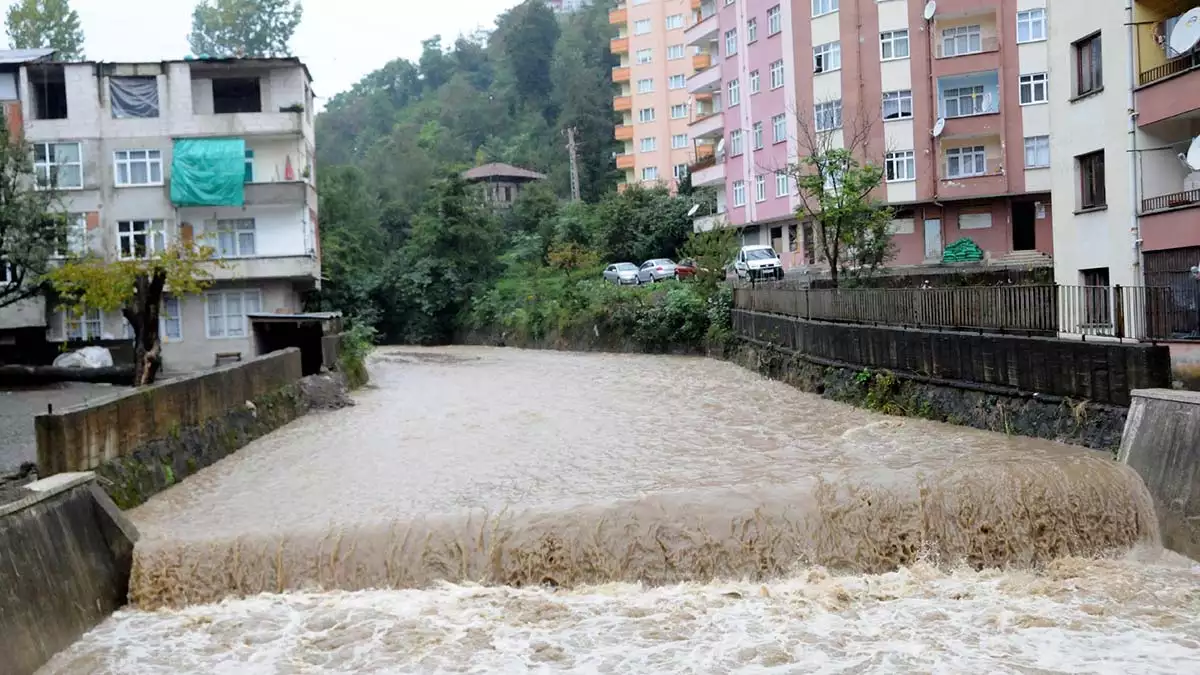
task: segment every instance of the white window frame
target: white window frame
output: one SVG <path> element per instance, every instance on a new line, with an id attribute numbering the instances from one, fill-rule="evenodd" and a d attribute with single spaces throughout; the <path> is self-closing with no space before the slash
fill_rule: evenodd
<path id="1" fill-rule="evenodd" d="M 1030 73 L 1019 76 L 1019 103 L 1023 106 L 1044 104 L 1048 103 L 1048 73 Z M 1038 96 L 1040 88 L 1040 99 Z"/>
<path id="2" fill-rule="evenodd" d="M 784 197 L 790 195 L 790 175 L 785 171 L 778 171 L 776 174 L 776 197 Z"/>
<path id="3" fill-rule="evenodd" d="M 768 36 L 773 36 L 782 32 L 782 20 L 781 5 L 777 5 L 767 10 L 768 28 Z"/>
<path id="4" fill-rule="evenodd" d="M 114 150 L 114 186 L 119 187 L 131 187 L 160 186 L 164 185 L 163 159 L 161 150 L 141 149 Z M 143 165 L 147 182 L 133 182 L 133 169 L 135 165 Z M 157 171 L 157 180 L 154 180 L 155 170 Z M 124 169 L 124 180 L 122 180 L 122 169 Z"/>
<path id="5" fill-rule="evenodd" d="M 639 148 L 640 146 L 640 152 L 646 153 L 647 152 L 653 152 L 657 151 L 657 141 L 656 137 L 645 137 L 640 139 Z"/>
<path id="6" fill-rule="evenodd" d="M 667 52 L 667 60 L 680 60 L 686 58 L 686 49 L 685 45 L 669 45 Z"/>
<path id="7" fill-rule="evenodd" d="M 909 36 L 909 32 L 906 28 L 897 30 L 887 31 L 880 32 L 880 49 L 881 61 L 886 61 L 901 60 L 910 58 L 911 54 L 911 48 Z M 903 45 L 903 54 L 899 53 Z"/>
<path id="8" fill-rule="evenodd" d="M 87 213 L 66 213 L 66 233 L 65 249 L 55 251 L 52 258 L 60 259 L 75 255 L 82 255 L 87 252 L 89 240 L 87 229 Z"/>
<path id="9" fill-rule="evenodd" d="M 887 153 L 885 157 L 885 179 L 888 183 L 916 181 L 915 164 L 915 151 L 900 151 Z"/>
<path id="10" fill-rule="evenodd" d="M 760 93 L 761 89 L 761 76 L 759 70 L 754 70 L 750 72 L 749 77 L 750 91 L 751 95 Z"/>
<path id="11" fill-rule="evenodd" d="M 689 138 L 688 134 L 673 134 L 671 141 L 671 145 L 672 149 L 684 149 L 688 147 Z"/>
<path id="12" fill-rule="evenodd" d="M 672 105 L 669 112 L 671 119 L 682 119 L 688 117 L 688 107 L 686 103 L 682 104 L 678 104 Z"/>
<path id="13" fill-rule="evenodd" d="M 205 293 L 205 334 L 207 339 L 246 339 L 250 337 L 249 314 L 262 313 L 262 294 L 260 289 L 231 289 L 233 290 L 211 291 Z M 239 295 L 240 314 L 234 315 L 230 314 L 228 306 L 228 299 Z M 241 323 L 238 334 L 231 334 L 230 325 L 231 317 Z M 221 320 L 221 330 L 214 332 L 213 327 L 213 318 L 218 316 Z M 257 308 L 251 311 L 247 309 L 247 298 L 253 298 Z M 220 302 L 220 314 L 213 314 L 214 302 Z"/>
<path id="14" fill-rule="evenodd" d="M 639 49 L 635 54 L 635 60 L 638 65 L 645 65 L 653 62 L 653 49 L 651 48 Z"/>
<path id="15" fill-rule="evenodd" d="M 220 259 L 230 259 L 256 257 L 257 253 L 257 232 L 255 218 L 238 218 L 236 219 L 219 219 L 212 223 L 212 231 L 216 237 L 214 257 Z M 245 234 L 251 237 L 251 251 L 247 252 L 243 251 L 242 238 Z M 226 236 L 232 247 L 227 251 L 225 246 Z"/>
<path id="16" fill-rule="evenodd" d="M 66 169 L 74 169 L 78 171 L 79 185 L 65 185 L 56 180 L 52 183 L 57 190 L 82 190 L 84 181 L 83 172 L 84 157 L 82 142 L 42 142 L 33 144 L 36 185 L 37 189 L 45 189 L 52 184 L 51 177 L 61 177 Z M 56 150 L 61 146 L 75 146 L 78 161 L 59 161 Z M 43 158 L 39 160 L 39 150 L 41 150 Z"/>
<path id="17" fill-rule="evenodd" d="M 765 202 L 767 198 L 766 181 L 766 177 L 762 174 L 755 175 L 755 199 L 756 203 L 760 203 Z"/>
<path id="18" fill-rule="evenodd" d="M 986 94 L 984 85 L 974 85 L 970 86 L 945 89 L 942 94 L 943 116 L 948 119 L 974 116 L 986 113 L 983 102 Z M 963 102 L 969 102 L 968 112 L 964 112 Z M 955 110 L 952 115 L 950 108 L 950 102 L 954 103 Z"/>
<path id="19" fill-rule="evenodd" d="M 913 118 L 913 98 L 911 90 L 897 90 L 899 91 L 884 92 L 882 97 L 883 105 L 883 121 L 889 121 L 904 120 Z M 889 106 L 893 106 L 897 115 L 889 118 Z"/>
<path id="20" fill-rule="evenodd" d="M 757 18 L 752 18 L 747 21 L 747 43 L 755 43 L 758 39 Z"/>
<path id="21" fill-rule="evenodd" d="M 727 89 L 728 107 L 733 107 L 740 104 L 740 83 L 737 78 L 733 78 L 728 82 Z"/>
<path id="22" fill-rule="evenodd" d="M 785 73 L 784 60 L 780 59 L 770 64 L 770 86 L 771 90 L 779 89 L 785 85 Z"/>
<path id="23" fill-rule="evenodd" d="M 633 35 L 637 36 L 649 34 L 652 30 L 652 23 L 650 19 L 634 20 L 632 31 L 633 29 Z"/>
<path id="24" fill-rule="evenodd" d="M 812 0 L 811 6 L 812 8 L 812 17 L 817 17 L 832 13 L 839 10 L 839 0 Z"/>
<path id="25" fill-rule="evenodd" d="M 742 129 L 735 129 L 730 131 L 729 138 L 729 156 L 734 157 L 744 154 L 744 135 Z"/>
<path id="26" fill-rule="evenodd" d="M 820 132 L 829 131 L 842 128 L 842 100 L 837 100 L 819 103 L 814 106 L 814 124 L 816 131 Z"/>
<path id="27" fill-rule="evenodd" d="M 787 123 L 786 114 L 780 114 L 772 117 L 773 131 L 773 142 L 778 143 L 787 142 Z"/>
<path id="28" fill-rule="evenodd" d="M 121 260 L 147 260 L 164 252 L 168 244 L 166 221 L 162 219 L 133 219 L 117 221 L 117 257 Z M 140 236 L 144 249 L 144 255 L 137 255 L 138 241 Z"/>
<path id="29" fill-rule="evenodd" d="M 178 343 L 183 341 L 182 301 L 180 297 L 169 294 L 164 294 L 160 305 L 159 330 L 161 341 L 165 343 Z M 172 323 L 177 330 L 177 334 L 171 334 Z M 171 309 L 172 303 L 174 307 L 173 314 Z"/>
<path id="30" fill-rule="evenodd" d="M 668 90 L 677 90 L 686 88 L 686 75 L 682 74 L 676 74 L 668 76 Z"/>
<path id="31" fill-rule="evenodd" d="M 987 169 L 986 150 L 985 146 L 965 146 L 967 147 L 950 148 L 945 151 L 946 173 L 946 178 L 966 178 L 987 175 Z M 964 170 L 965 165 L 969 159 L 971 166 L 970 173 Z M 952 169 L 953 164 L 952 159 L 957 161 L 958 171 Z"/>
<path id="32" fill-rule="evenodd" d="M 668 15 L 665 20 L 665 26 L 667 30 L 671 30 L 682 29 L 684 26 L 684 14 L 675 14 L 673 15 Z"/>
<path id="33" fill-rule="evenodd" d="M 820 74 L 839 71 L 842 65 L 840 45 L 840 40 L 819 45 L 813 46 L 813 73 Z"/>
<path id="34" fill-rule="evenodd" d="M 641 178 L 643 182 L 655 181 L 659 180 L 658 166 L 650 166 L 648 167 L 643 167 L 641 171 Z"/>
<path id="35" fill-rule="evenodd" d="M 683 181 L 688 175 L 688 165 L 684 163 L 674 165 L 673 170 L 673 174 L 676 181 Z"/>
<path id="36" fill-rule="evenodd" d="M 982 27 L 978 24 L 971 24 L 944 29 L 942 36 L 942 57 L 953 57 L 979 53 L 983 52 L 982 39 Z M 960 51 L 959 46 L 964 46 Z"/>
<path id="37" fill-rule="evenodd" d="M 1017 12 L 1017 43 L 1022 44 L 1043 41 L 1047 40 L 1048 32 L 1047 18 L 1045 8 L 1033 8 Z M 1023 26 L 1028 32 L 1028 34 L 1023 40 L 1021 34 Z"/>
<path id="38" fill-rule="evenodd" d="M 653 78 L 643 78 L 638 80 L 636 85 L 638 94 L 644 94 L 653 93 L 654 89 L 654 82 Z"/>
<path id="39" fill-rule="evenodd" d="M 760 121 L 754 123 L 752 126 L 752 132 L 753 146 L 755 150 L 762 150 L 765 146 L 764 124 Z"/>
<path id="40" fill-rule="evenodd" d="M 724 56 L 730 56 L 738 54 L 738 42 L 737 27 L 724 32 L 725 46 L 725 51 Z"/>
<path id="41" fill-rule="evenodd" d="M 654 107 L 640 109 L 638 113 L 639 119 L 639 123 L 647 123 L 654 122 L 656 117 Z"/>
<path id="42" fill-rule="evenodd" d="M 746 205 L 746 186 L 744 180 L 735 180 L 732 185 L 732 199 L 734 207 L 741 207 Z"/>
<path id="43" fill-rule="evenodd" d="M 85 307 L 79 307 L 74 309 L 65 309 L 61 311 L 62 329 L 62 335 L 63 341 L 89 341 L 103 339 L 104 313 L 99 310 Z M 73 326 L 77 326 L 77 334 L 72 336 Z"/>
<path id="44" fill-rule="evenodd" d="M 1050 141 L 1050 137 L 1047 135 L 1024 137 L 1025 159 L 1025 169 L 1048 168 L 1050 165 L 1051 152 Z M 1031 155 L 1033 159 L 1031 162 Z"/>

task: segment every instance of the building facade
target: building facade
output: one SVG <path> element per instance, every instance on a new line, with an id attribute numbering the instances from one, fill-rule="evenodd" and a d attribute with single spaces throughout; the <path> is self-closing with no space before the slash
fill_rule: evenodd
<path id="1" fill-rule="evenodd" d="M 174 372 L 209 368 L 223 358 L 249 358 L 255 354 L 249 316 L 258 313 L 295 313 L 303 310 L 303 294 L 320 286 L 320 269 L 311 78 L 298 59 L 178 60 L 158 63 L 28 63 L 21 68 L 18 81 L 26 141 L 32 146 L 38 179 L 57 183 L 72 227 L 67 246 L 76 253 L 90 251 L 112 260 L 153 256 L 175 241 L 195 240 L 213 247 L 222 264 L 210 267 L 215 284 L 204 295 L 179 297 L 168 294 L 163 305 L 163 365 Z M 122 339 L 131 329 L 120 314 L 88 310 L 77 316 L 54 310 L 52 301 L 46 315 L 46 337 L 52 341 Z M 182 150 L 203 152 L 220 145 L 227 175 L 196 177 L 216 170 L 204 162 L 187 176 L 179 169 Z M 221 195 L 194 198 L 212 186 L 197 183 L 210 178 L 222 187 Z"/>
<path id="2" fill-rule="evenodd" d="M 617 36 L 611 40 L 611 51 L 620 58 L 620 64 L 613 71 L 613 81 L 618 86 L 613 106 L 623 119 L 615 130 L 616 139 L 624 144 L 623 150 L 616 158 L 617 167 L 624 173 L 622 184 L 673 185 L 687 172 L 692 155 L 688 134 L 689 116 L 689 100 L 686 81 L 691 69 L 691 58 L 684 42 L 684 32 L 691 0 L 623 0 L 610 14 L 610 23 L 617 29 Z"/>

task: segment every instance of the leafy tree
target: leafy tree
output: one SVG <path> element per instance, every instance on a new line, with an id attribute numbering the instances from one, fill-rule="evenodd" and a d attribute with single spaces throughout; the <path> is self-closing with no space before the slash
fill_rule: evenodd
<path id="1" fill-rule="evenodd" d="M 552 88 L 550 69 L 556 43 L 560 34 L 560 28 L 556 17 L 548 5 L 541 0 L 526 0 L 499 17 L 493 39 L 499 50 L 499 55 L 512 84 L 515 100 L 523 100 L 543 107 L 547 117 L 551 117 L 548 105 Z"/>
<path id="2" fill-rule="evenodd" d="M 48 276 L 58 294 L 63 308 L 81 311 L 85 308 L 109 311 L 120 310 L 134 330 L 134 384 L 143 387 L 154 382 L 162 364 L 159 325 L 163 292 L 167 286 L 177 296 L 198 294 L 211 285 L 212 277 L 206 266 L 217 264 L 211 261 L 213 249 L 207 246 L 198 246 L 189 240 L 171 246 L 158 256 L 134 260 L 108 261 L 99 256 L 90 254 L 71 260 L 49 272 Z"/>
<path id="3" fill-rule="evenodd" d="M 66 219 L 61 215 L 58 193 L 51 185 L 41 189 L 31 189 L 36 179 L 32 159 L 32 151 L 27 145 L 12 137 L 7 123 L 0 114 L 0 308 L 34 297 L 41 292 L 41 281 L 55 252 L 65 248 Z"/>
<path id="4" fill-rule="evenodd" d="M 77 11 L 71 8 L 68 0 L 20 0 L 8 8 L 6 20 L 10 46 L 15 49 L 49 48 L 56 49 L 58 58 L 65 60 L 81 60 L 84 55 L 84 36 Z"/>
<path id="5" fill-rule="evenodd" d="M 193 54 L 219 57 L 281 57 L 291 55 L 289 43 L 302 17 L 302 4 L 297 0 L 201 0 L 194 10 L 192 32 L 188 38 Z"/>
<path id="6" fill-rule="evenodd" d="M 679 259 L 692 259 L 697 265 L 696 281 L 714 291 L 718 283 L 724 281 L 727 276 L 727 268 L 736 254 L 739 246 L 739 238 L 735 228 L 719 227 L 709 231 L 692 233 L 679 253 Z"/>
<path id="7" fill-rule="evenodd" d="M 368 189 L 367 178 L 361 169 L 347 166 L 336 166 L 322 171 L 318 178 L 322 212 L 322 264 L 326 287 L 322 297 L 323 309 L 343 311 L 347 316 L 372 324 L 379 319 L 373 297 L 380 283 L 380 270 L 386 265 L 390 238 L 380 224 L 378 198 Z"/>

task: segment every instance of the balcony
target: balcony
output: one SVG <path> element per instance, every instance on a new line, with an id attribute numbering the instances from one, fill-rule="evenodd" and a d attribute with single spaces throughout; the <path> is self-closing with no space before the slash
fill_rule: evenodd
<path id="1" fill-rule="evenodd" d="M 935 26 L 933 34 L 935 36 L 933 69 L 935 76 L 960 74 L 992 69 L 997 69 L 1000 65 L 1000 41 L 997 34 L 994 10 L 985 16 L 980 16 L 969 19 L 956 19 L 951 26 L 945 21 L 939 21 Z"/>
<path id="2" fill-rule="evenodd" d="M 1193 53 L 1168 61 L 1162 65 L 1141 73 L 1139 77 L 1140 86 L 1135 93 L 1138 112 L 1138 126 L 1143 127 L 1195 111 L 1200 109 L 1200 52 Z"/>
<path id="3" fill-rule="evenodd" d="M 1143 199 L 1142 204 L 1142 214 L 1145 215 L 1182 208 L 1200 206 L 1200 189 L 1194 189 Z"/>
<path id="4" fill-rule="evenodd" d="M 719 90 L 722 85 L 721 67 L 714 66 L 693 75 L 687 79 L 687 86 L 689 94 L 710 93 Z"/>
<path id="5" fill-rule="evenodd" d="M 616 141 L 632 141 L 635 134 L 635 130 L 633 125 L 616 125 L 614 131 L 614 136 Z"/>
<path id="6" fill-rule="evenodd" d="M 625 25 L 628 21 L 628 9 L 622 6 L 610 11 L 609 16 L 609 21 L 610 25 Z"/>
<path id="7" fill-rule="evenodd" d="M 937 89 L 939 105 L 938 116 L 946 119 L 945 138 L 966 137 L 989 134 L 994 135 L 1000 132 L 1001 120 L 997 116 L 1001 108 L 998 70 L 937 78 Z"/>
<path id="8" fill-rule="evenodd" d="M 698 170 L 709 164 L 701 165 L 702 163 L 708 161 L 710 165 L 715 155 L 715 144 L 702 144 L 696 146 L 695 155 L 696 155 L 695 170 Z"/>
<path id="9" fill-rule="evenodd" d="M 720 28 L 718 20 L 718 16 L 716 12 L 689 27 L 684 32 L 685 43 L 689 46 L 702 45 L 718 38 Z"/>
<path id="10" fill-rule="evenodd" d="M 616 96 L 613 101 L 613 107 L 615 111 L 622 112 L 631 111 L 633 107 L 633 101 L 632 96 Z"/>
<path id="11" fill-rule="evenodd" d="M 314 255 L 292 255 L 290 256 L 268 256 L 225 259 L 221 268 L 211 264 L 209 271 L 214 281 L 234 281 L 252 279 L 315 279 L 320 277 L 320 264 Z"/>
<path id="12" fill-rule="evenodd" d="M 695 163 L 691 170 L 692 185 L 696 187 L 719 186 L 723 186 L 725 182 L 726 172 L 726 166 L 725 162 L 715 162 L 711 159 Z"/>
<path id="13" fill-rule="evenodd" d="M 245 206 L 304 206 L 306 202 L 307 183 L 303 181 L 247 183 L 244 187 Z"/>
<path id="14" fill-rule="evenodd" d="M 303 132 L 304 112 L 259 112 L 257 113 L 199 114 L 175 118 L 171 126 L 171 135 L 178 137 L 236 137 L 259 136 L 300 136 Z"/>
<path id="15" fill-rule="evenodd" d="M 635 168 L 635 155 L 628 153 L 617 155 L 616 162 L 617 169 L 627 170 Z"/>
<path id="16" fill-rule="evenodd" d="M 719 229 L 728 225 L 723 213 L 714 215 L 700 217 L 693 220 L 693 231 L 698 233 L 710 231 L 715 229 Z"/>
<path id="17" fill-rule="evenodd" d="M 697 54 L 692 57 L 692 66 L 694 72 L 700 72 L 707 69 L 713 65 L 713 57 L 709 54 L 706 53 L 702 54 Z"/>
<path id="18" fill-rule="evenodd" d="M 941 149 L 940 158 L 941 163 L 940 172 L 941 177 L 938 193 L 940 198 L 951 199 L 992 196 L 1006 193 L 1008 181 L 1005 171 L 1005 158 L 999 137 L 994 137 L 975 146 L 959 146 Z M 978 153 L 950 155 L 952 151 L 983 147 L 983 167 L 969 167 L 980 159 Z M 958 175 L 951 175 L 951 168 L 956 169 Z"/>
<path id="19" fill-rule="evenodd" d="M 723 136 L 724 132 L 724 120 L 722 112 L 716 112 L 698 118 L 689 125 L 689 132 L 693 139 L 714 138 L 719 138 Z"/>
<path id="20" fill-rule="evenodd" d="M 610 42 L 610 52 L 614 54 L 629 54 L 629 38 L 625 37 L 621 38 L 613 38 Z"/>
<path id="21" fill-rule="evenodd" d="M 954 40 L 944 40 L 936 46 L 935 58 L 940 59 L 945 59 L 962 57 L 999 51 L 999 39 L 995 37 L 981 37 L 977 43 L 973 40 L 965 49 Z"/>
<path id="22" fill-rule="evenodd" d="M 628 67 L 614 67 L 612 70 L 612 82 L 619 84 L 631 82 L 631 69 Z"/>

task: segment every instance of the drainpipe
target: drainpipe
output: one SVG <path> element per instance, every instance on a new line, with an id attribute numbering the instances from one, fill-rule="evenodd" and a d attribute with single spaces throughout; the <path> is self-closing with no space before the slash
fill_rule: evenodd
<path id="1" fill-rule="evenodd" d="M 1142 263 L 1142 239 L 1140 229 L 1140 204 L 1138 200 L 1140 179 L 1140 160 L 1137 136 L 1137 113 L 1135 91 L 1137 83 L 1136 50 L 1136 27 L 1133 14 L 1134 10 L 1133 0 L 1126 0 L 1125 11 L 1125 22 L 1127 30 L 1127 75 L 1129 79 L 1128 102 L 1128 154 L 1131 164 L 1128 189 L 1131 206 L 1131 223 L 1130 230 L 1131 238 L 1133 275 L 1135 285 L 1145 286 L 1144 270 Z"/>

